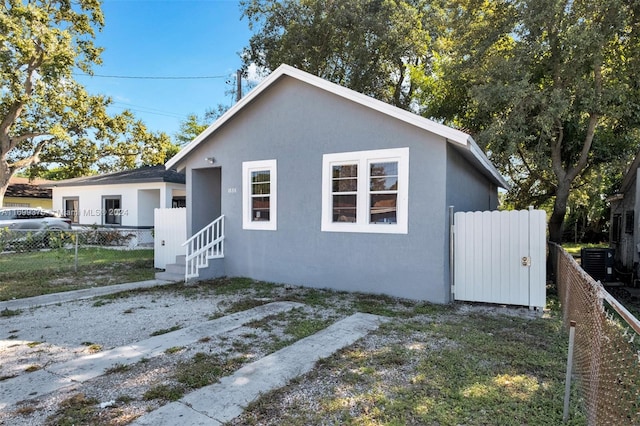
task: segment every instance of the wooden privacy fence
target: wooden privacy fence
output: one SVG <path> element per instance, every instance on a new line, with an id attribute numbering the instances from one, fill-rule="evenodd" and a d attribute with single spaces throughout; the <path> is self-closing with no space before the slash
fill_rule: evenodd
<path id="1" fill-rule="evenodd" d="M 157 207 L 154 211 L 154 267 L 158 269 L 165 269 L 167 264 L 175 263 L 177 255 L 184 255 L 184 247 L 181 245 L 187 240 L 186 231 L 186 208 L 157 209 Z"/>
<path id="2" fill-rule="evenodd" d="M 546 212 L 530 209 L 518 211 L 455 212 L 452 228 L 453 238 L 453 300 L 526 306 L 533 308 L 543 309 L 546 303 Z"/>

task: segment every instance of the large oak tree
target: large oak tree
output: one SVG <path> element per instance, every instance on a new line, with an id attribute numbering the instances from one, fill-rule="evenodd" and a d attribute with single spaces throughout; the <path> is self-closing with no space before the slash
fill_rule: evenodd
<path id="1" fill-rule="evenodd" d="M 528 203 L 539 205 L 549 199 L 554 201 L 549 223 L 549 239 L 560 243 L 570 194 L 576 185 L 584 185 L 583 177 L 591 170 L 601 170 L 600 164 L 623 163 L 638 146 L 637 130 L 640 123 L 640 86 L 636 75 L 640 69 L 638 38 L 640 3 L 623 0 L 506 0 L 491 2 L 475 0 L 457 0 L 448 3 L 449 31 L 443 38 L 439 76 L 426 80 L 431 101 L 429 113 L 471 131 L 480 144 L 488 150 L 492 159 L 514 183 L 514 190 L 510 196 L 512 203 L 522 208 Z"/>
<path id="2" fill-rule="evenodd" d="M 431 52 L 429 45 L 432 35 L 429 31 L 429 10 L 422 1 L 388 0 L 357 1 L 349 0 L 243 0 L 241 4 L 244 16 L 248 18 L 251 28 L 256 30 L 244 52 L 245 64 L 254 63 L 267 70 L 272 70 L 285 63 L 331 81 L 405 109 L 411 108 L 415 88 L 413 74 L 429 66 Z"/>
<path id="3" fill-rule="evenodd" d="M 110 157 L 109 166 L 117 169 L 135 166 L 140 163 L 155 164 L 164 162 L 168 150 L 174 149 L 166 134 L 152 134 L 128 112 L 116 115 L 107 114 L 107 108 L 111 102 L 110 97 L 89 95 L 84 87 L 74 80 L 74 72 L 92 73 L 92 66 L 100 64 L 101 49 L 93 44 L 95 32 L 102 29 L 104 22 L 99 0 L 1 0 L 0 5 L 0 206 L 10 178 L 16 171 L 35 165 L 41 161 L 58 162 L 68 169 L 65 176 L 87 173 L 98 161 Z"/>

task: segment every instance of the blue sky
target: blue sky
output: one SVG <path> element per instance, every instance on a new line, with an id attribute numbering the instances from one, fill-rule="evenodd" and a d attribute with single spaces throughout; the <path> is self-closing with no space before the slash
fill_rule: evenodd
<path id="1" fill-rule="evenodd" d="M 202 116 L 206 110 L 220 104 L 232 104 L 232 97 L 224 94 L 234 83 L 235 72 L 241 64 L 239 53 L 247 46 L 251 33 L 246 19 L 240 20 L 241 14 L 238 1 L 224 0 L 104 0 L 102 7 L 105 17 L 105 27 L 96 37 L 95 44 L 105 49 L 102 55 L 103 64 L 94 68 L 95 77 L 76 76 L 77 81 L 85 86 L 90 93 L 110 95 L 114 101 L 113 113 L 129 109 L 153 131 L 163 131 L 172 136 L 178 131 L 180 123 L 189 114 L 194 113 Z M 221 78 L 182 80 L 105 78 L 96 75 L 120 76 L 161 77 L 219 76 Z"/>

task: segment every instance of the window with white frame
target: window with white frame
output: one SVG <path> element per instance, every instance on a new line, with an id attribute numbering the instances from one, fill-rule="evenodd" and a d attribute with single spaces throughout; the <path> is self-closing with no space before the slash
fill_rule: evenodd
<path id="1" fill-rule="evenodd" d="M 276 160 L 265 160 L 263 161 L 257 161 L 243 162 L 243 229 L 270 230 L 277 230 L 277 181 Z"/>
<path id="2" fill-rule="evenodd" d="M 404 233 L 408 233 L 408 182 L 409 148 L 389 149 L 328 154 L 323 155 L 322 208 L 322 231 L 337 232 Z"/>

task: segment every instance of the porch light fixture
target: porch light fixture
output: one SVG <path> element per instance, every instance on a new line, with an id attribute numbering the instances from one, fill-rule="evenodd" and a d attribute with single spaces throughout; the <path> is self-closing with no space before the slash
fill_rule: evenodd
<path id="1" fill-rule="evenodd" d="M 215 158 L 213 157 L 205 157 L 205 161 L 206 161 L 210 164 L 214 164 L 215 162 Z"/>

